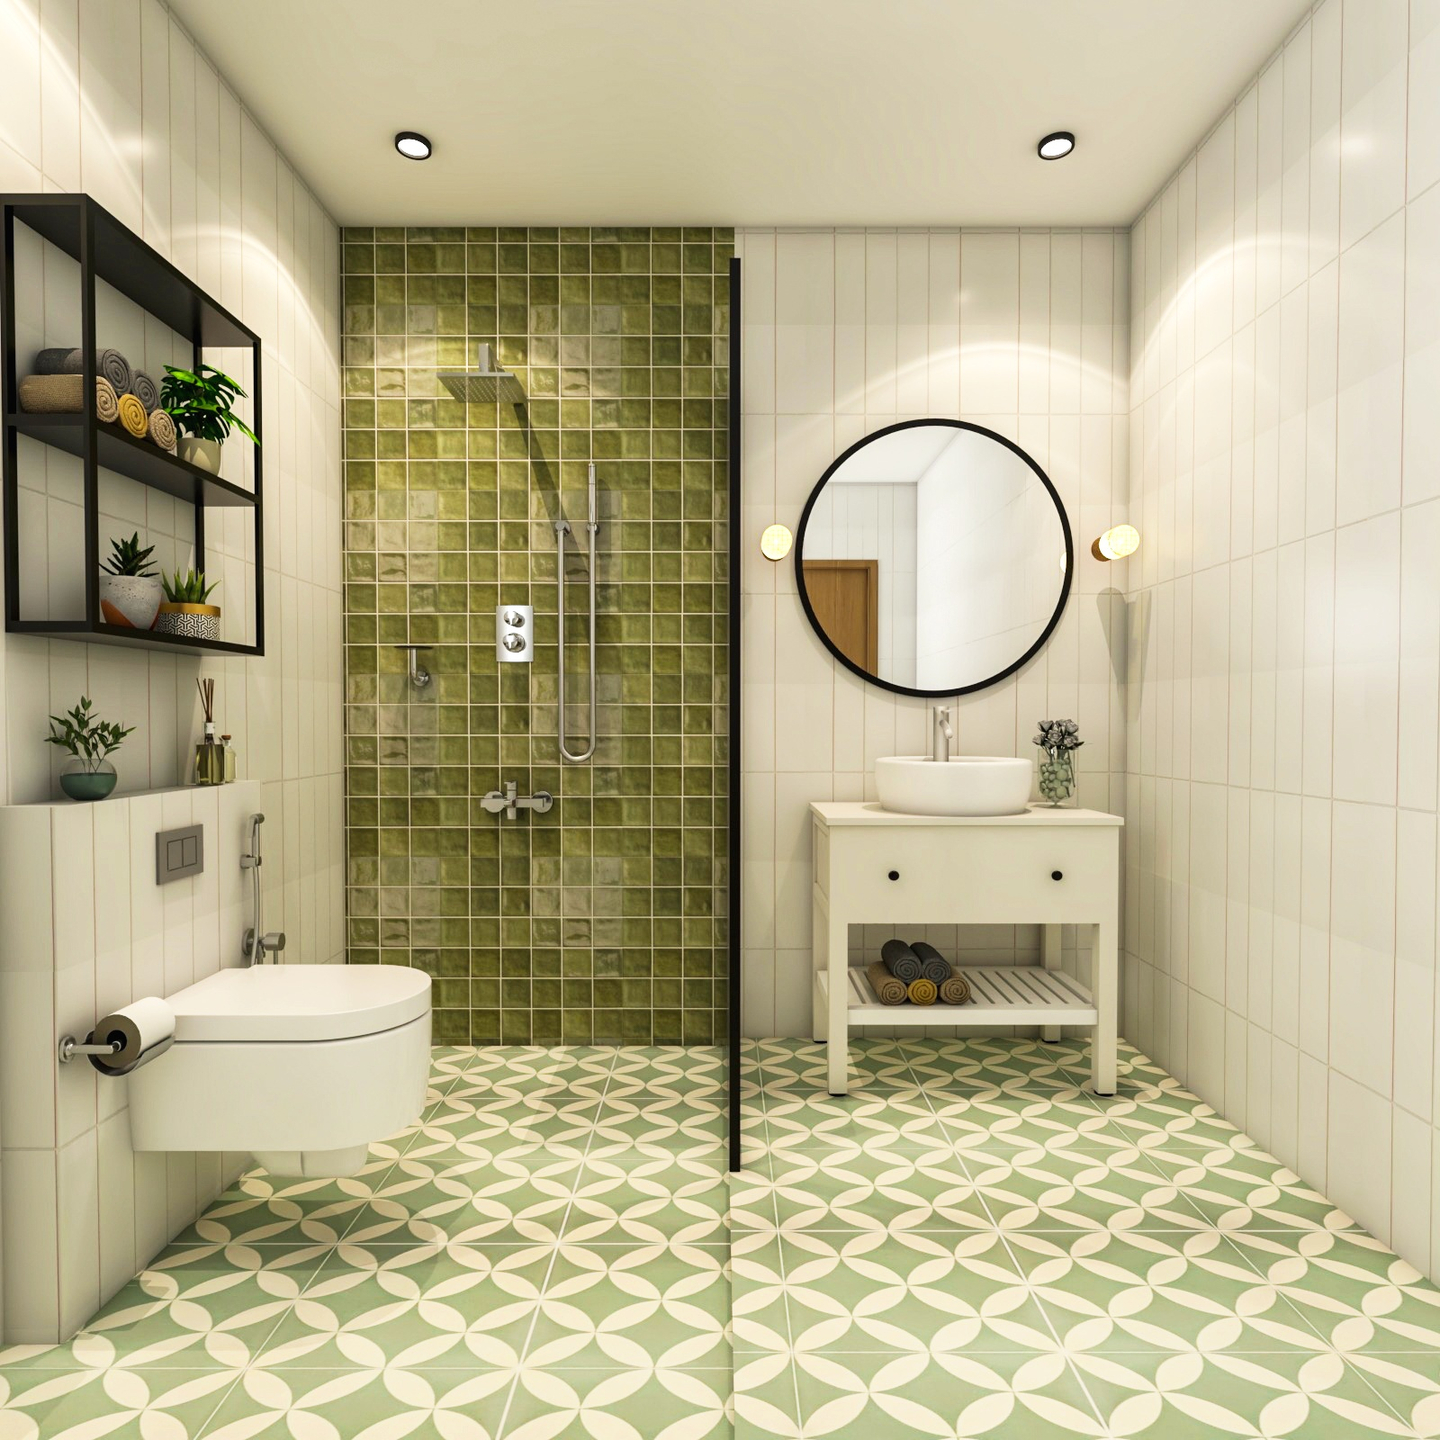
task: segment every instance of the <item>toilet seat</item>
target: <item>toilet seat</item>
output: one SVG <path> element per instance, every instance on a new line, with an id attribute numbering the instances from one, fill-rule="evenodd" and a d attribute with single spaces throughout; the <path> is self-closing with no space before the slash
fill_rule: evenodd
<path id="1" fill-rule="evenodd" d="M 268 964 L 220 971 L 166 999 L 176 1016 L 175 1044 L 203 1041 L 318 1041 L 376 1034 L 422 1017 L 430 1009 L 430 976 L 409 967 L 382 965 L 304 965 Z"/>
<path id="2" fill-rule="evenodd" d="M 175 1043 L 164 1053 L 128 1076 L 132 1145 L 136 1151 L 247 1151 L 274 1173 L 290 1175 L 353 1175 L 366 1164 L 368 1147 L 410 1126 L 424 1108 L 430 1061 L 432 981 L 424 972 L 406 967 L 276 964 L 223 970 L 166 998 L 176 1017 Z"/>

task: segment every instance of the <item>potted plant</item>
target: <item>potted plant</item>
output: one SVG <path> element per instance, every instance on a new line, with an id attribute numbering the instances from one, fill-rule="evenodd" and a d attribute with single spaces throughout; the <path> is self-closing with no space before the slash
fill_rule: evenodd
<path id="1" fill-rule="evenodd" d="M 161 582 L 149 562 L 154 546 L 140 548 L 137 531 L 127 540 L 112 539 L 112 555 L 101 564 L 99 595 L 102 618 L 109 624 L 149 630 L 155 621 L 162 594 Z"/>
<path id="2" fill-rule="evenodd" d="M 70 757 L 63 763 L 60 775 L 61 788 L 72 800 L 93 801 L 105 798 L 113 791 L 117 782 L 116 769 L 107 757 L 118 748 L 134 728 L 99 720 L 93 713 L 89 697 L 82 697 L 77 705 L 63 716 L 50 716 L 51 732 L 46 741 L 67 751 Z"/>
<path id="3" fill-rule="evenodd" d="M 178 457 L 212 474 L 219 474 L 221 444 L 234 428 L 258 446 L 258 437 L 234 414 L 233 401 L 247 393 L 224 372 L 200 362 L 194 371 L 167 365 L 161 388 L 162 405 L 182 433 L 178 443 Z"/>
<path id="4" fill-rule="evenodd" d="M 177 570 L 173 577 L 162 574 L 161 581 L 165 598 L 159 605 L 154 627 L 157 632 L 215 641 L 219 636 L 220 607 L 208 604 L 208 597 L 218 586 L 218 582 L 207 585 L 204 573 L 192 569 L 184 572 Z"/>

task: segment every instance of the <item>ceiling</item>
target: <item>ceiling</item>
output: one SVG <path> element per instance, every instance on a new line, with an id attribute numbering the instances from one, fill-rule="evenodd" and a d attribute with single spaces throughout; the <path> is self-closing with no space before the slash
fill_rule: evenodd
<path id="1" fill-rule="evenodd" d="M 334 216 L 343 223 L 930 224 L 1127 224 L 1308 8 L 1299 0 L 722 0 L 231 0 L 172 0 L 179 16 Z M 1077 133 L 1076 153 L 1059 163 L 1040 162 L 1033 147 L 1044 132 L 1064 128 Z M 398 129 L 420 129 L 434 141 L 434 158 L 421 164 L 397 156 L 391 138 Z"/>

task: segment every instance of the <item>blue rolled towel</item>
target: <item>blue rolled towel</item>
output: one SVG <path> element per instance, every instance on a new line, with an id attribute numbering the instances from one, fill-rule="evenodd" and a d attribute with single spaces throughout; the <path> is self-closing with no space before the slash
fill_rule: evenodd
<path id="1" fill-rule="evenodd" d="M 910 949 L 920 963 L 922 975 L 931 981 L 938 987 L 951 977 L 953 967 L 934 947 L 923 941 L 911 942 Z"/>
<path id="2" fill-rule="evenodd" d="M 898 939 L 891 939 L 882 944 L 881 953 L 882 961 L 891 974 L 908 986 L 922 975 L 921 963 L 911 946 Z"/>

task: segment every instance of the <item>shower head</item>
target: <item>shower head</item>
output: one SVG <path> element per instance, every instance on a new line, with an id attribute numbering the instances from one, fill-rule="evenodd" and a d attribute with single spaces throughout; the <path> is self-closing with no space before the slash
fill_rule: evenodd
<path id="1" fill-rule="evenodd" d="M 523 404 L 526 399 L 524 388 L 513 374 L 496 366 L 489 343 L 481 343 L 478 347 L 478 370 L 463 372 L 440 372 L 437 378 L 455 398 L 465 403 L 487 403 L 508 402 L 515 405 Z"/>

